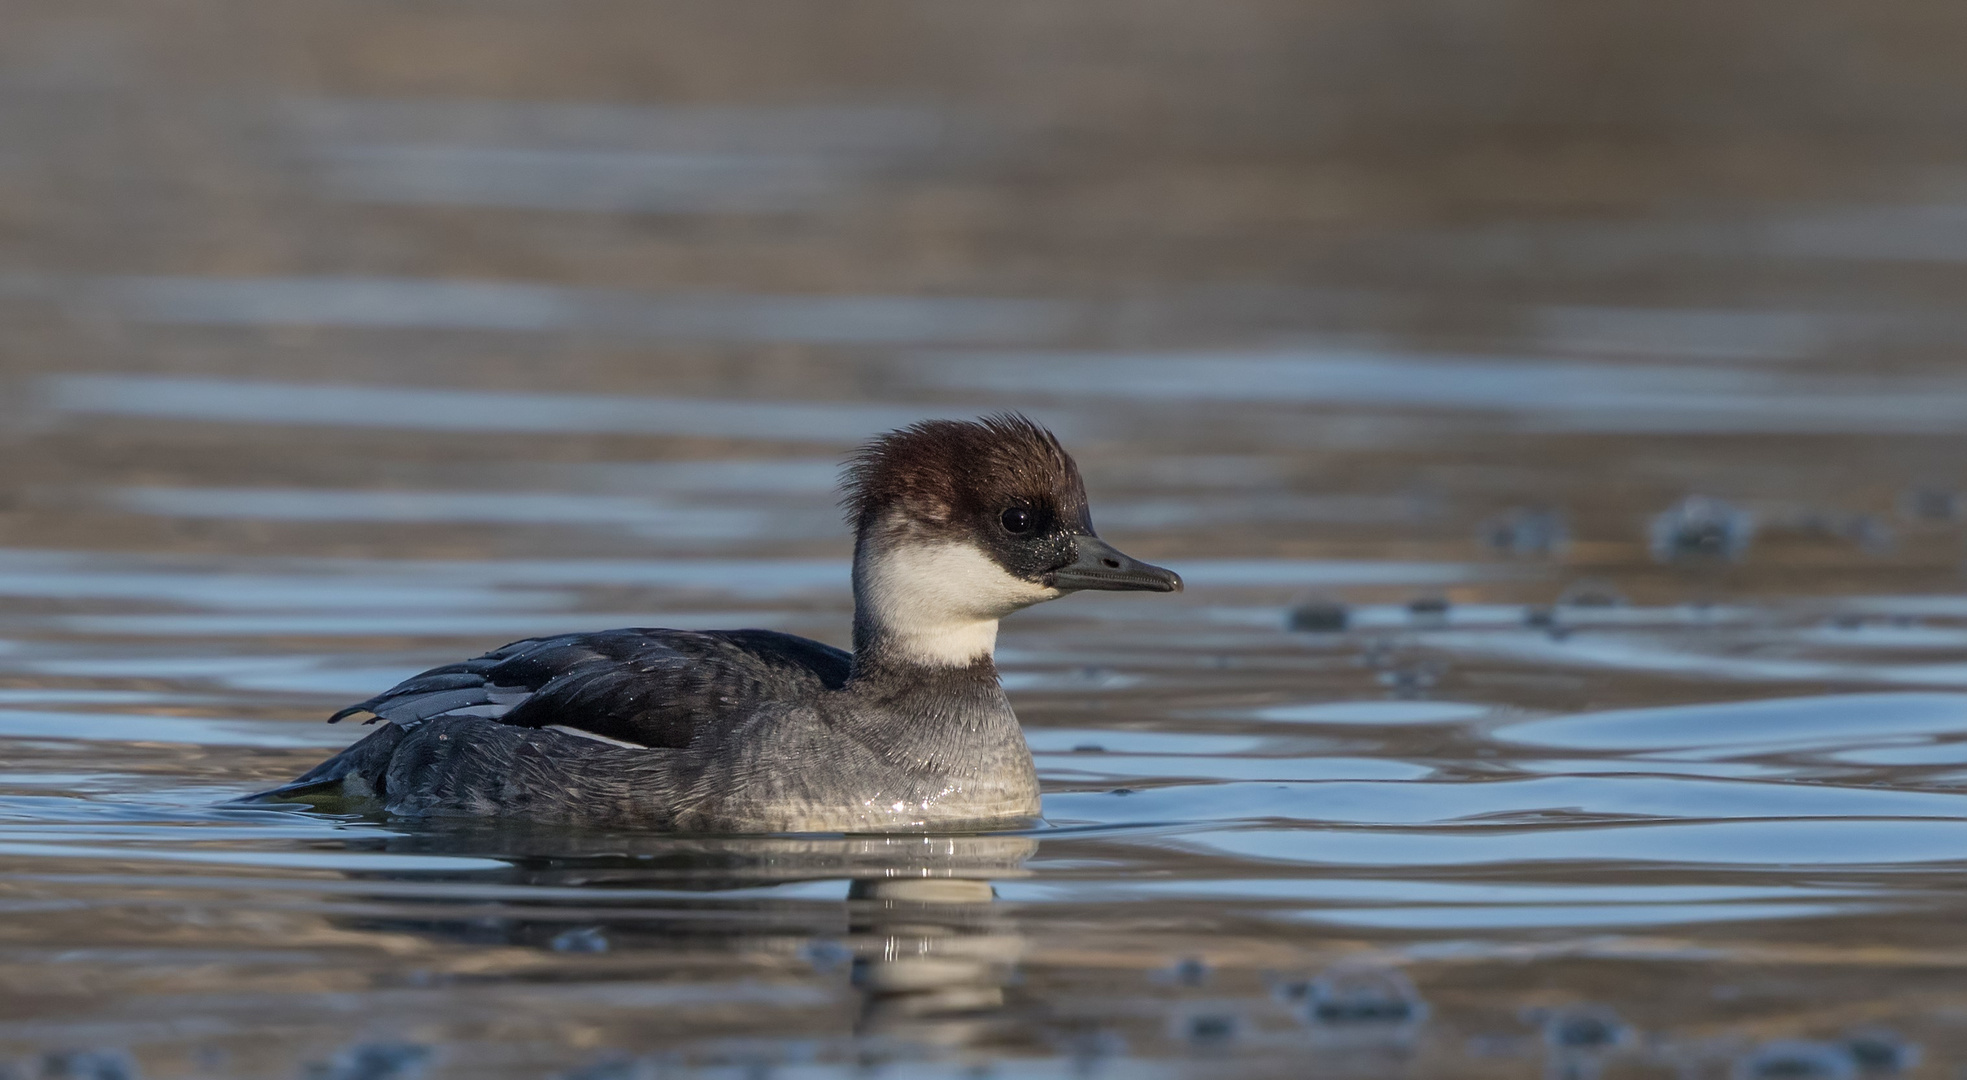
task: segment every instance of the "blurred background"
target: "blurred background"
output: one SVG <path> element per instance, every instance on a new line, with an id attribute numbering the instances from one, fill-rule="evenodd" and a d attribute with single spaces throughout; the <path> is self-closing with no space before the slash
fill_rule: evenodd
<path id="1" fill-rule="evenodd" d="M 1788 1077 L 1951 1075 L 1962 1059 L 1958 888 L 1967 841 L 1967 597 L 1962 594 L 1967 248 L 1967 9 L 1931 2 L 933 2 L 6 0 L 0 44 L 0 911 L 0 1075 L 28 1078 L 780 1075 L 1262 1075 L 1430 1073 Z M 849 538 L 833 502 L 837 463 L 868 435 L 918 419 L 1014 408 L 1053 426 L 1081 461 L 1103 536 L 1186 577 L 1182 598 L 1077 598 L 1009 621 L 999 657 L 1048 783 L 1047 828 L 1016 838 L 751 842 L 557 836 L 211 808 L 290 775 L 359 734 L 317 720 L 409 673 L 527 636 L 624 625 L 767 626 L 847 643 Z"/>
<path id="2" fill-rule="evenodd" d="M 1967 390 L 1950 369 L 1966 235 L 1958 64 L 1967 17 L 1921 5 L 1068 4 L 614 4 L 9 6 L 0 187 L 8 420 L 4 538 L 17 547 L 295 555 L 639 554 L 653 538 L 685 549 L 839 555 L 845 542 L 829 508 L 833 462 L 866 433 L 917 417 L 1022 407 L 1061 428 L 1091 470 L 1105 523 L 1165 556 L 1468 556 L 1483 521 L 1519 504 L 1564 515 L 1573 565 L 1645 573 L 1650 516 L 1692 493 L 1759 515 L 1779 559 L 1744 560 L 1742 579 L 1823 588 L 1890 567 L 1951 578 L 1958 552 L 1923 526 L 1948 515 Z"/>

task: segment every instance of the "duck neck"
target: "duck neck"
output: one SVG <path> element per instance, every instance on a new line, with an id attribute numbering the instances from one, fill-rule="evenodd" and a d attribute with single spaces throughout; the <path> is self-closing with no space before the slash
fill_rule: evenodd
<path id="1" fill-rule="evenodd" d="M 855 601 L 853 679 L 860 680 L 884 673 L 916 677 L 972 672 L 996 682 L 994 658 L 999 612 L 977 597 L 976 580 L 983 571 L 976 565 L 984 557 L 971 546 L 951 543 L 880 543 L 864 537 L 857 543 L 853 573 Z"/>
<path id="2" fill-rule="evenodd" d="M 979 648 L 939 652 L 926 648 L 923 640 L 867 617 L 865 606 L 856 618 L 856 646 L 844 692 L 860 706 L 848 711 L 847 724 L 861 736 L 871 738 L 884 756 L 923 776 L 972 776 L 1002 772 L 1029 773 L 1032 765 L 1017 718 L 1001 685 L 990 647 L 995 635 L 978 635 Z M 929 644 L 946 645 L 957 637 L 939 636 Z"/>
<path id="3" fill-rule="evenodd" d="M 857 611 L 850 681 L 860 682 L 878 678 L 908 682 L 931 678 L 971 676 L 985 679 L 995 686 L 997 680 L 994 652 L 997 625 L 994 620 L 980 626 L 924 635 L 913 634 L 880 624 Z"/>
<path id="4" fill-rule="evenodd" d="M 864 541 L 857 545 L 854 573 L 856 602 L 854 654 L 845 692 L 862 707 L 848 710 L 848 722 L 881 754 L 917 782 L 1016 807 L 1018 813 L 1036 812 L 1037 784 L 1032 758 L 993 661 L 999 611 L 980 603 L 975 549 L 919 543 L 882 550 Z"/>

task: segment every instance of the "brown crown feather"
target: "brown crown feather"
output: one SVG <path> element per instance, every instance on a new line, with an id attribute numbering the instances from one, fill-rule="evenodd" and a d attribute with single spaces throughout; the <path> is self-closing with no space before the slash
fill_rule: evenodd
<path id="1" fill-rule="evenodd" d="M 974 421 L 928 420 L 879 436 L 862 447 L 848 460 L 843 476 L 843 507 L 851 525 L 862 530 L 897 505 L 918 523 L 953 523 L 980 512 L 995 513 L 1014 500 L 1047 506 L 1067 522 L 1091 529 L 1084 487 L 1075 463 L 1052 433 L 1020 413 L 1003 411 Z"/>

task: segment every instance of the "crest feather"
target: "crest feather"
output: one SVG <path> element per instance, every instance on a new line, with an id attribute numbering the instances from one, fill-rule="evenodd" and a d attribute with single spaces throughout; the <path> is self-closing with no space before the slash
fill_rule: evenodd
<path id="1" fill-rule="evenodd" d="M 842 506 L 849 523 L 859 530 L 897 501 L 927 517 L 945 516 L 970 494 L 981 492 L 1042 492 L 1055 495 L 1065 512 L 1083 515 L 1085 499 L 1076 464 L 1051 432 L 1020 413 L 1005 411 L 970 421 L 941 419 L 924 421 L 878 436 L 849 457 L 842 475 Z"/>

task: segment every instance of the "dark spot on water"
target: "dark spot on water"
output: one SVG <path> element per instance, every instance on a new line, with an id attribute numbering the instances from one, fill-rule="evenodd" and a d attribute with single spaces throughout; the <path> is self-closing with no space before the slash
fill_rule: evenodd
<path id="1" fill-rule="evenodd" d="M 1305 1001 L 1310 992 L 1310 979 L 1273 979 L 1271 983 L 1271 996 L 1281 1004 L 1294 1005 Z"/>
<path id="2" fill-rule="evenodd" d="M 1369 1000 L 1316 1001 L 1311 1008 L 1312 1018 L 1321 1023 L 1343 1024 L 1364 1023 L 1403 1023 L 1414 1018 L 1414 1004 L 1405 1001 Z"/>
<path id="3" fill-rule="evenodd" d="M 340 1051 L 330 1063 L 310 1065 L 305 1072 L 306 1080 L 412 1080 L 423 1075 L 431 1054 L 430 1049 L 422 1045 L 405 1043 L 371 1043 L 352 1046 Z"/>
<path id="4" fill-rule="evenodd" d="M 1202 986 L 1209 980 L 1211 972 L 1207 963 L 1200 958 L 1192 957 L 1184 957 L 1160 974 L 1160 979 L 1180 986 L 1195 987 Z"/>
<path id="5" fill-rule="evenodd" d="M 1776 1040 L 1762 1045 L 1739 1058 L 1731 1074 L 1734 1080 L 1846 1080 L 1857 1075 L 1857 1065 L 1851 1055 L 1842 1047 L 1826 1043 L 1801 1040 Z"/>
<path id="6" fill-rule="evenodd" d="M 126 1053 L 119 1051 L 59 1051 L 46 1054 L 41 1059 L 39 1073 L 41 1080 L 137 1080 L 139 1073 L 133 1061 Z"/>
<path id="7" fill-rule="evenodd" d="M 853 951 L 838 942 L 827 940 L 816 940 L 807 943 L 801 950 L 801 955 L 805 962 L 817 972 L 830 973 L 838 971 L 849 966 L 855 958 Z"/>
<path id="8" fill-rule="evenodd" d="M 1929 522 L 1952 522 L 1960 519 L 1962 502 L 1957 492 L 1934 487 L 1917 487 L 1902 494 L 1899 503 L 1900 514 L 1909 520 Z"/>
<path id="9" fill-rule="evenodd" d="M 1105 753 L 1105 748 L 1099 744 L 1087 743 L 1075 745 L 1072 749 L 1073 753 Z"/>
<path id="10" fill-rule="evenodd" d="M 1864 1029 L 1847 1034 L 1843 1040 L 1843 1047 L 1857 1065 L 1868 1074 L 1880 1075 L 1901 1072 L 1917 1065 L 1921 1057 L 1920 1048 L 1892 1031 L 1884 1029 Z"/>
<path id="11" fill-rule="evenodd" d="M 1197 1050 L 1219 1050 L 1243 1036 L 1243 1016 L 1236 1005 L 1230 1001 L 1191 1001 L 1181 1005 L 1170 1019 L 1170 1034 Z"/>
<path id="12" fill-rule="evenodd" d="M 1665 563 L 1708 560 L 1737 561 L 1746 554 L 1756 529 L 1754 516 L 1721 499 L 1700 495 L 1691 495 L 1654 517 L 1648 527 L 1649 549 L 1655 561 Z"/>
<path id="13" fill-rule="evenodd" d="M 609 951 L 610 943 L 604 930 L 598 927 L 583 927 L 564 931 L 551 939 L 550 946 L 553 951 L 564 953 L 604 953 Z"/>
<path id="14" fill-rule="evenodd" d="M 1106 793 L 1117 796 L 1128 796 L 1136 793 L 1135 789 L 1121 787 L 1112 789 Z"/>
<path id="15" fill-rule="evenodd" d="M 1224 1045 L 1234 1040 L 1240 1032 L 1241 1018 L 1229 1013 L 1203 1013 L 1187 1017 L 1186 1022 L 1185 1037 L 1189 1042 L 1207 1047 Z"/>
<path id="16" fill-rule="evenodd" d="M 1485 547 L 1514 556 L 1548 556 L 1560 553 L 1569 545 L 1570 529 L 1564 513 L 1550 508 L 1519 507 L 1511 509 L 1484 523 L 1477 533 Z"/>
<path id="17" fill-rule="evenodd" d="M 1549 606 L 1530 606 L 1525 609 L 1523 616 L 1523 621 L 1526 626 L 1537 628 L 1549 628 L 1554 626 L 1556 621 L 1555 611 Z"/>
<path id="18" fill-rule="evenodd" d="M 1328 972 L 1311 981 L 1307 988 L 1305 1018 L 1312 1025 L 1324 1028 L 1393 1030 L 1415 1027 L 1426 1018 L 1427 1007 L 1409 979 L 1400 971 L 1388 969 L 1349 969 Z"/>
<path id="19" fill-rule="evenodd" d="M 1450 601 L 1445 597 L 1437 595 L 1415 598 L 1407 606 L 1410 617 L 1417 621 L 1439 622 L 1444 620 L 1451 607 Z"/>
<path id="20" fill-rule="evenodd" d="M 1630 1029 L 1611 1009 L 1598 1006 L 1582 1006 L 1558 1010 L 1549 1015 L 1543 1022 L 1543 1034 L 1546 1044 L 1554 1049 L 1576 1051 L 1603 1051 L 1625 1043 L 1630 1037 Z"/>
<path id="21" fill-rule="evenodd" d="M 1313 600 L 1298 604 L 1289 611 L 1288 624 L 1290 630 L 1301 632 L 1342 632 L 1348 627 L 1349 611 L 1346 605 L 1337 601 Z"/>
<path id="22" fill-rule="evenodd" d="M 1423 692 L 1437 685 L 1440 677 L 1440 669 L 1431 666 L 1421 665 L 1380 672 L 1375 679 L 1399 698 L 1417 697 Z"/>

